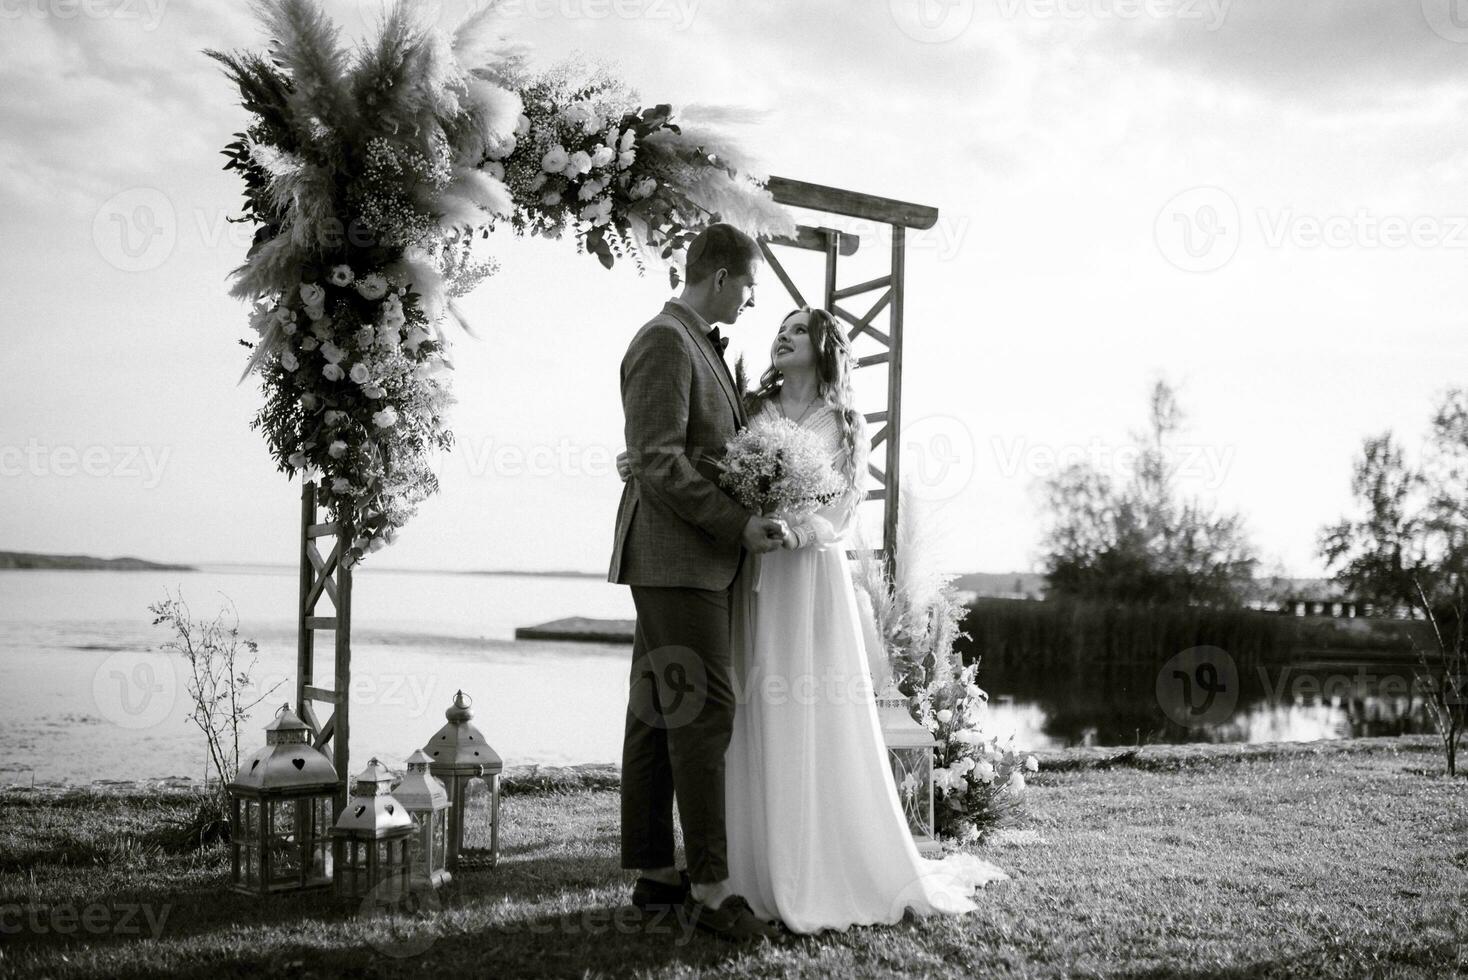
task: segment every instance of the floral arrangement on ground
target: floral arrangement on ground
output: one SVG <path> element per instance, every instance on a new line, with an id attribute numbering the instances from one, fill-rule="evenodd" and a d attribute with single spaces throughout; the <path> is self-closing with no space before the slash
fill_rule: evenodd
<path id="1" fill-rule="evenodd" d="M 918 531 L 913 502 L 904 491 L 899 507 L 898 560 L 895 575 L 867 549 L 857 549 L 860 558 L 854 581 L 870 604 L 873 624 L 887 661 L 872 665 L 879 698 L 885 680 L 906 699 L 912 717 L 932 734 L 936 742 L 933 773 L 935 833 L 943 837 L 969 842 L 1016 817 L 1025 805 L 1025 774 L 1038 771 L 1038 761 L 1016 746 L 1013 733 L 1005 738 L 985 731 L 989 694 L 977 684 L 978 660 L 965 665 L 955 651 L 966 610 L 950 578 L 932 572 L 928 542 Z"/>

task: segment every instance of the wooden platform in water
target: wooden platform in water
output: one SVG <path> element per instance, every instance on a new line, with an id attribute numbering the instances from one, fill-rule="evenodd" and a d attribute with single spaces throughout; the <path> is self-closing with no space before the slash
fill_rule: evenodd
<path id="1" fill-rule="evenodd" d="M 604 620 L 581 617 L 571 617 L 533 626 L 516 628 L 515 635 L 517 640 L 547 640 L 598 643 L 618 643 L 631 644 L 634 638 L 635 620 Z"/>

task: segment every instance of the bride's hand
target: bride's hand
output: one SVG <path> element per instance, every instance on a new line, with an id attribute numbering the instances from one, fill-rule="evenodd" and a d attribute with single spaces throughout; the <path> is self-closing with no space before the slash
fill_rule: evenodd
<path id="1" fill-rule="evenodd" d="M 624 450 L 616 457 L 616 466 L 620 479 L 624 482 L 629 479 L 631 473 L 628 453 Z"/>

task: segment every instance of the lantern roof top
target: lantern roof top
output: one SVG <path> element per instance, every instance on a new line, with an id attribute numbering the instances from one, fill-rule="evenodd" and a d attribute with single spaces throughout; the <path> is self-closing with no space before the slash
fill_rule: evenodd
<path id="1" fill-rule="evenodd" d="M 355 778 L 353 792 L 332 830 L 334 836 L 376 839 L 402 835 L 411 830 L 412 822 L 406 807 L 387 790 L 393 774 L 374 757 L 366 768 Z"/>
<path id="2" fill-rule="evenodd" d="M 472 714 L 470 698 L 460 690 L 456 694 L 453 704 L 445 712 L 447 722 L 431 739 L 423 749 L 432 759 L 431 769 L 435 775 L 490 775 L 502 772 L 503 760 L 488 744 L 481 732 L 471 722 Z"/>
<path id="3" fill-rule="evenodd" d="M 310 729 L 284 704 L 266 730 L 268 743 L 243 762 L 238 773 L 228 786 L 229 790 L 263 794 L 296 795 L 313 792 L 334 792 L 338 783 L 338 777 L 331 759 L 309 741 Z"/>
<path id="4" fill-rule="evenodd" d="M 409 767 L 407 772 L 392 791 L 393 796 L 412 812 L 437 811 L 448 808 L 451 804 L 445 785 L 428 770 L 433 759 L 420 749 L 416 751 L 407 760 Z"/>

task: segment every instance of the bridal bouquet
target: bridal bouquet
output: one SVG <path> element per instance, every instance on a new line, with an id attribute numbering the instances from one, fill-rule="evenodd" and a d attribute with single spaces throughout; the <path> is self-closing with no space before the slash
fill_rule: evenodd
<path id="1" fill-rule="evenodd" d="M 844 482 L 831 466 L 827 453 L 813 434 L 788 419 L 758 420 L 738 433 L 727 445 L 719 479 L 720 485 L 743 506 L 764 515 L 799 516 L 807 514 L 839 497 L 845 490 Z"/>

